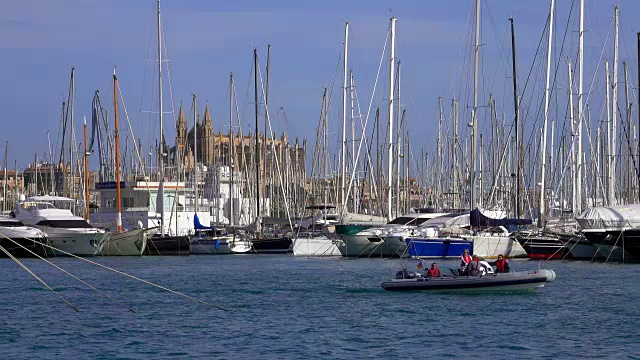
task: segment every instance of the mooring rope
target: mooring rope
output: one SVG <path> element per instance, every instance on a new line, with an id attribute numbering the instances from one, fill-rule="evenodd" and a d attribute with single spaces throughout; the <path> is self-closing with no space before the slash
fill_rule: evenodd
<path id="1" fill-rule="evenodd" d="M 76 276 L 68 271 L 57 265 L 44 258 L 33 251 L 24 246 L 12 239 L 6 236 L 4 233 L 0 232 L 0 236 L 4 237 L 13 243 L 22 248 L 43 261 L 80 282 L 105 297 L 111 300 L 116 303 L 124 306 L 130 311 L 136 313 L 133 309 L 129 307 L 125 304 L 117 300 Z"/>
<path id="2" fill-rule="evenodd" d="M 136 280 L 152 286 L 196 302 L 212 307 L 225 311 L 232 311 L 221 306 L 207 302 L 185 294 L 154 283 L 149 281 L 124 272 L 110 267 L 73 254 L 67 252 L 54 247 L 48 244 L 43 243 L 29 238 L 24 238 L 31 241 L 45 246 L 63 254 L 76 258 L 111 271 Z"/>
<path id="3" fill-rule="evenodd" d="M 0 251 L 4 252 L 4 253 L 21 267 L 28 273 L 32 276 L 42 284 L 48 289 L 56 295 L 70 307 L 75 311 L 79 312 L 78 308 L 72 304 L 50 286 L 33 272 L 28 268 L 20 261 L 16 258 L 8 251 L 4 247 L 0 245 Z"/>

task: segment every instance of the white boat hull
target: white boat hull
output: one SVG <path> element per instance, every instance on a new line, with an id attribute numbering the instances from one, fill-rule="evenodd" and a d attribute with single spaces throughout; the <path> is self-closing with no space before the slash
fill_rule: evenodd
<path id="1" fill-rule="evenodd" d="M 319 236 L 321 237 L 305 238 L 293 238 L 293 252 L 295 256 L 317 257 L 332 256 L 340 256 L 342 255 L 338 247 L 336 239 L 331 239 L 325 236 Z"/>
<path id="2" fill-rule="evenodd" d="M 384 242 L 382 238 L 373 234 L 363 234 L 359 233 L 354 235 L 341 234 L 340 237 L 343 243 L 338 246 L 341 256 L 348 257 L 382 257 L 384 253 Z"/>
<path id="3" fill-rule="evenodd" d="M 405 234 L 395 234 L 383 236 L 384 246 L 388 255 L 395 257 L 408 257 L 409 255 L 408 249 L 405 240 Z"/>
<path id="4" fill-rule="evenodd" d="M 232 253 L 229 242 L 234 240 L 232 236 L 220 236 L 222 237 L 213 238 L 199 239 L 193 236 L 190 240 L 191 245 L 190 250 L 191 254 L 213 255 L 218 254 L 230 254 Z"/>
<path id="5" fill-rule="evenodd" d="M 244 240 L 236 239 L 229 242 L 229 248 L 232 253 L 236 254 L 240 254 L 249 253 L 252 249 L 252 244 L 250 241 Z"/>
<path id="6" fill-rule="evenodd" d="M 106 256 L 141 256 L 144 252 L 149 234 L 148 229 L 136 229 L 117 233 L 113 233 L 102 245 L 99 253 L 96 254 Z"/>
<path id="7" fill-rule="evenodd" d="M 473 241 L 473 254 L 488 259 L 496 258 L 501 254 L 507 258 L 527 257 L 528 256 L 525 250 L 517 240 L 511 237 L 505 236 L 487 236 L 480 235 L 476 236 L 463 237 L 466 239 Z"/>
<path id="8" fill-rule="evenodd" d="M 113 233 L 101 231 L 96 229 L 68 229 L 60 228 L 38 227 L 48 235 L 50 244 L 53 248 L 55 254 L 63 256 L 70 254 L 80 256 L 92 256 L 100 252 L 102 246 L 107 239 Z"/>

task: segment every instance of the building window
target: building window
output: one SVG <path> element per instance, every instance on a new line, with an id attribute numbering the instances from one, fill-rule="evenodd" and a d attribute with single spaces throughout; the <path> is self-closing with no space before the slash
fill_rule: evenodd
<path id="1" fill-rule="evenodd" d="M 122 207 L 127 208 L 135 207 L 134 206 L 134 198 L 132 197 L 124 197 L 126 198 L 122 198 Z"/>
<path id="2" fill-rule="evenodd" d="M 105 208 L 115 208 L 116 206 L 116 199 L 114 198 L 106 198 L 105 201 Z"/>

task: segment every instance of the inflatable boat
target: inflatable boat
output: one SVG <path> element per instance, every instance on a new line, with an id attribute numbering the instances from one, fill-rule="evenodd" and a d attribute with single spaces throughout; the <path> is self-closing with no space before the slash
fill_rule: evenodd
<path id="1" fill-rule="evenodd" d="M 538 287 L 542 287 L 548 282 L 555 280 L 557 274 L 552 270 L 543 269 L 539 270 L 504 273 L 492 273 L 481 276 L 453 276 L 425 277 L 405 271 L 399 271 L 395 279 L 385 281 L 381 285 L 384 290 L 394 291 L 427 290 L 454 291 L 474 291 L 479 292 L 490 291 L 532 290 Z"/>

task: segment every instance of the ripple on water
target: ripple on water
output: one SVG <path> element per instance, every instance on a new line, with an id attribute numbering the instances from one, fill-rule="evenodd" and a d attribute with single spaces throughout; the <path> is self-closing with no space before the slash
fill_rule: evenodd
<path id="1" fill-rule="evenodd" d="M 225 312 L 191 302 L 179 297 L 83 263 L 75 259 L 56 258 L 56 264 L 73 270 L 93 285 L 135 309 L 135 313 L 96 294 L 37 261 L 31 261 L 27 264 L 81 310 L 73 313 L 57 297 L 41 287 L 7 259 L 0 260 L 4 281 L 0 282 L 0 345 L 6 358 L 28 357 L 33 359 L 64 358 L 150 358 L 202 357 L 235 358 L 261 357 L 268 358 L 402 358 L 413 356 L 440 358 L 457 358 L 464 354 L 498 358 L 625 357 L 640 353 L 640 331 L 634 319 L 640 318 L 640 309 L 636 304 L 640 291 L 627 280 L 640 278 L 640 266 L 603 264 L 563 261 L 545 263 L 559 275 L 557 280 L 536 292 L 499 294 L 405 293 L 387 292 L 380 288 L 381 281 L 394 276 L 401 260 L 363 259 L 300 259 L 290 256 L 243 256 L 144 257 L 140 258 L 97 258 L 102 263 L 232 310 Z M 514 261 L 511 267 L 522 270 L 537 269 L 536 262 Z M 457 267 L 457 261 L 439 261 L 440 268 Z"/>

